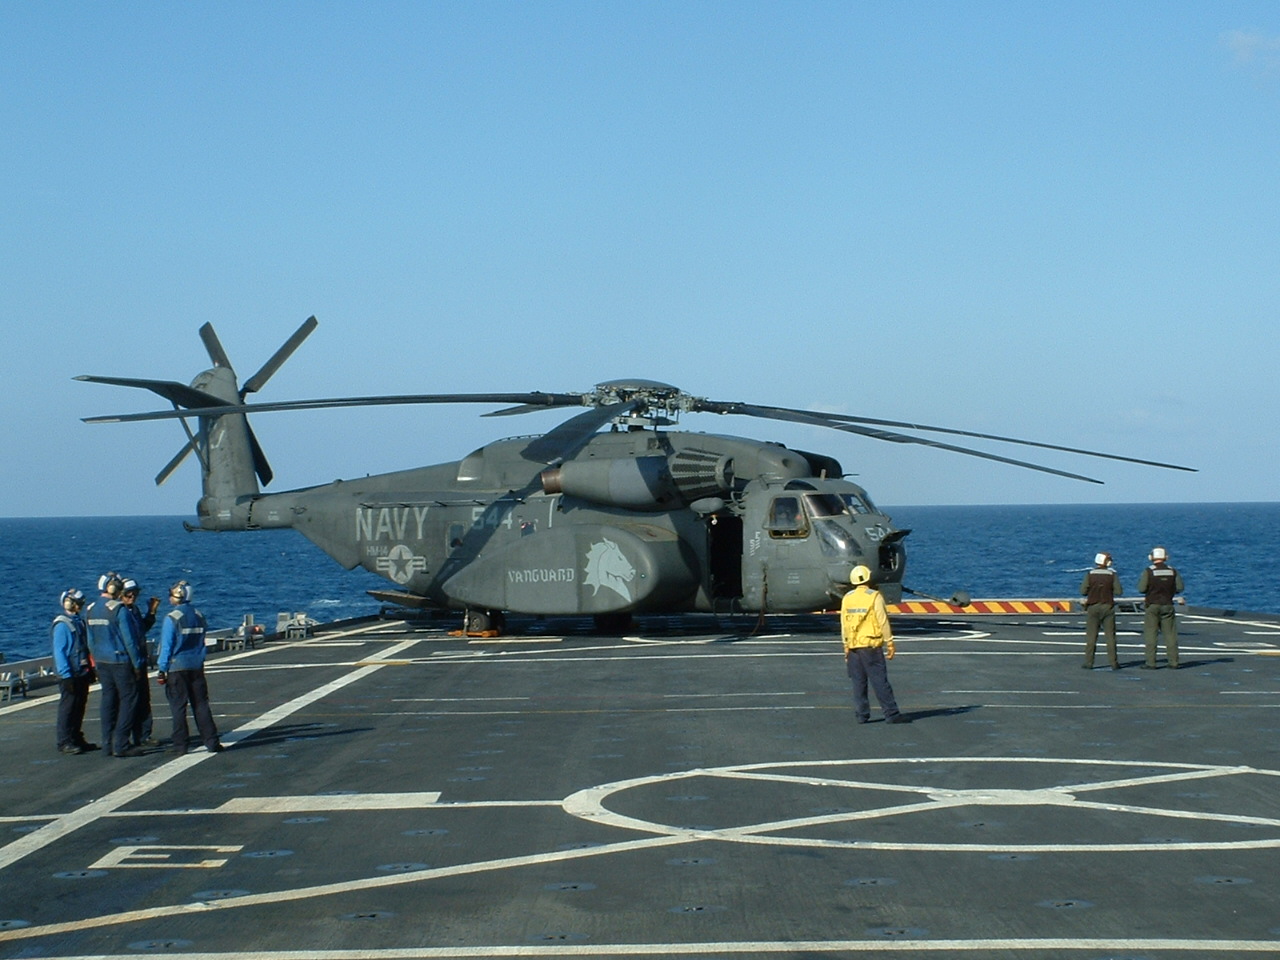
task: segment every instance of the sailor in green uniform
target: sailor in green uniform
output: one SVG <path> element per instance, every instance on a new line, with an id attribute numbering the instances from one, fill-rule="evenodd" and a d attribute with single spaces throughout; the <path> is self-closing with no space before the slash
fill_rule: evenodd
<path id="1" fill-rule="evenodd" d="M 1183 580 L 1177 570 L 1169 566 L 1167 550 L 1157 545 L 1148 557 L 1152 564 L 1141 573 L 1137 590 L 1145 595 L 1145 615 L 1144 626 L 1145 658 L 1144 669 L 1156 669 L 1157 638 L 1159 633 L 1163 633 L 1168 666 L 1172 669 L 1178 669 L 1178 648 L 1174 601 L 1174 596 L 1184 590 Z"/>
<path id="2" fill-rule="evenodd" d="M 1102 552 L 1095 555 L 1095 567 L 1086 573 L 1081 585 L 1080 594 L 1085 597 L 1084 604 L 1086 612 L 1086 638 L 1085 661 L 1081 666 L 1086 669 L 1093 669 L 1097 635 L 1101 626 L 1106 632 L 1108 658 L 1112 670 L 1118 670 L 1114 598 L 1123 594 L 1118 576 L 1112 566 L 1110 553 Z"/>

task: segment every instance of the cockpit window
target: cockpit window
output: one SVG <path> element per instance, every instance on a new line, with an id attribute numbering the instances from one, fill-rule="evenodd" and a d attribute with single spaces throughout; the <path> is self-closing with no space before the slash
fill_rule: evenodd
<path id="1" fill-rule="evenodd" d="M 846 505 L 843 499 L 835 494 L 819 494 L 815 493 L 806 495 L 804 499 L 810 516 L 816 519 L 846 514 Z"/>
<path id="2" fill-rule="evenodd" d="M 873 504 L 866 498 L 853 493 L 845 493 L 840 496 L 847 505 L 850 513 L 857 514 L 873 514 L 878 512 Z"/>
<path id="3" fill-rule="evenodd" d="M 808 524 L 799 498 L 794 496 L 779 496 L 774 499 L 770 507 L 768 522 L 766 526 L 772 538 L 802 538 L 808 535 Z"/>

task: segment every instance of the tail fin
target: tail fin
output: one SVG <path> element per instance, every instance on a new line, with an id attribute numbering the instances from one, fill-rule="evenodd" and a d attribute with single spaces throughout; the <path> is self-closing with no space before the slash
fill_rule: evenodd
<path id="1" fill-rule="evenodd" d="M 164 483 L 194 451 L 202 466 L 203 494 L 196 508 L 202 528 L 214 530 L 237 530 L 249 527 L 249 504 L 260 493 L 259 482 L 266 487 L 274 475 L 243 410 L 245 395 L 259 390 L 317 326 L 316 318 L 310 317 L 242 387 L 238 387 L 236 375 L 212 325 L 207 323 L 198 331 L 214 366 L 196 376 L 189 387 L 173 381 L 82 376 L 78 380 L 148 389 L 171 402 L 187 436 L 187 442 L 154 479 L 157 485 Z M 86 422 L 118 422 L 155 417 L 147 414 L 86 418 Z M 219 407 L 236 408 L 236 412 L 217 413 Z M 197 419 L 196 430 L 191 429 L 189 417 Z"/>

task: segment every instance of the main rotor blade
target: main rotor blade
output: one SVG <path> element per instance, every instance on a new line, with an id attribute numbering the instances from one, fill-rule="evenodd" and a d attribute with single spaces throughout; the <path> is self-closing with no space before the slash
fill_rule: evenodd
<path id="1" fill-rule="evenodd" d="M 199 328 L 199 334 L 214 365 L 229 368 L 233 367 L 217 336 L 211 323 L 207 322 Z"/>
<path id="2" fill-rule="evenodd" d="M 896 443 L 915 444 L 941 449 L 1026 468 L 1050 474 L 1097 484 L 1104 483 L 1098 479 L 1045 466 L 955 445 L 899 433 L 835 421 L 821 413 L 782 408 L 758 407 L 750 404 L 728 403 L 715 405 L 731 409 L 713 409 L 709 407 L 698 407 L 705 412 L 735 413 L 743 415 L 817 425 Z"/>
<path id="3" fill-rule="evenodd" d="M 411 395 L 338 398 L 251 404 L 220 404 L 216 397 L 208 396 L 204 404 L 180 411 L 162 411 L 83 418 L 87 423 L 148 421 L 194 416 L 214 417 L 238 413 L 255 413 L 366 406 L 459 403 L 515 403 L 542 406 L 582 406 L 584 402 L 583 394 L 548 394 L 535 392 L 525 393 Z"/>
<path id="4" fill-rule="evenodd" d="M 532 440 L 520 453 L 528 459 L 549 464 L 559 460 L 567 459 L 589 440 L 605 423 L 634 409 L 637 405 L 634 400 L 623 403 L 604 405 L 586 411 L 562 423 L 547 433 Z"/>
<path id="5" fill-rule="evenodd" d="M 279 368 L 314 330 L 319 323 L 312 315 L 289 338 L 263 366 L 244 385 L 239 392 L 242 400 L 245 395 L 259 391 Z"/>
<path id="6" fill-rule="evenodd" d="M 1009 443 L 1143 465 L 1190 472 L 1199 472 L 1195 468 L 1139 458 L 1010 437 L 921 424 L 790 408 L 717 401 L 700 401 L 694 409 L 720 413 L 732 413 L 774 419 L 791 419 L 779 414 L 792 414 L 818 418 L 826 421 L 894 427 Z M 818 424 L 838 429 L 842 429 L 833 422 Z"/>
<path id="7" fill-rule="evenodd" d="M 221 404 L 220 399 L 213 395 L 178 382 L 166 381 L 81 375 L 73 378 L 78 381 L 99 383 L 147 389 L 179 406 L 185 407 L 206 408 Z M 175 416 L 185 416 L 185 412 L 171 412 Z"/>
<path id="8" fill-rule="evenodd" d="M 1133 457 L 1016 438 L 935 426 L 838 414 L 818 414 L 831 419 L 855 423 L 894 427 L 997 441 L 1143 465 L 1189 472 L 1199 472 L 1196 468 Z"/>
<path id="9" fill-rule="evenodd" d="M 539 412 L 553 407 L 568 406 L 583 406 L 587 398 L 581 394 L 564 394 L 562 395 L 545 395 L 550 398 L 547 402 L 527 403 L 481 414 L 482 417 L 494 417 L 516 415 L 534 412 Z"/>

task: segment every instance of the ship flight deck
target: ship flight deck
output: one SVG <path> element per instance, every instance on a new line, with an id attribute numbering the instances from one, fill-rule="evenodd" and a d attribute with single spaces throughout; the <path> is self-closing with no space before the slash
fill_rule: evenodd
<path id="1" fill-rule="evenodd" d="M 1121 670 L 1083 670 L 1083 614 L 1064 610 L 1011 615 L 897 614 L 890 677 L 909 725 L 855 724 L 834 616 L 771 616 L 761 622 L 698 615 L 642 618 L 631 636 L 594 636 L 590 619 L 512 620 L 511 635 L 487 640 L 449 637 L 450 621 L 367 620 L 324 626 L 309 636 L 212 656 L 207 673 L 226 752 L 171 755 L 163 745 L 138 758 L 59 755 L 54 746 L 56 699 L 48 689 L 0 706 L 0 958 L 165 955 L 208 958 L 671 957 L 1227 958 L 1280 952 L 1280 616 L 1189 608 L 1179 612 L 1182 669 L 1143 670 L 1141 614 L 1119 613 Z M 170 731 L 162 691 L 153 686 L 157 737 Z M 100 743 L 96 688 L 84 730 Z"/>

